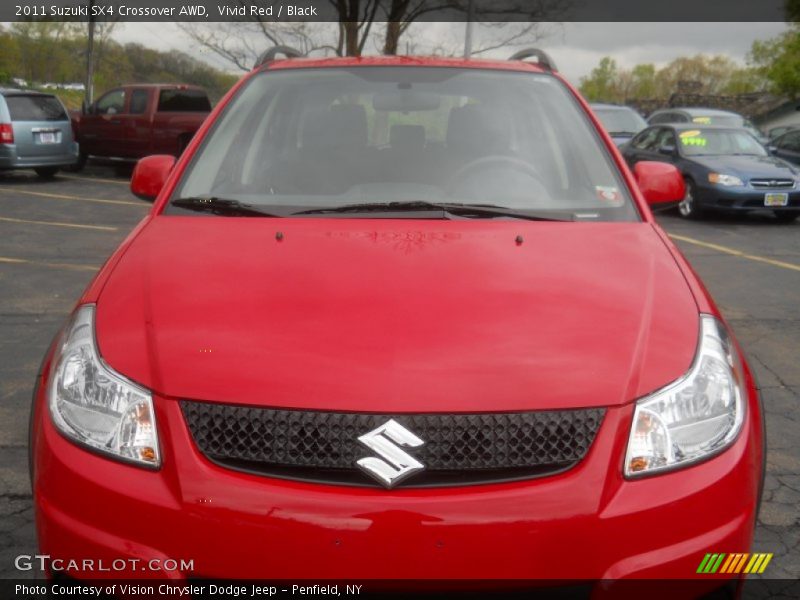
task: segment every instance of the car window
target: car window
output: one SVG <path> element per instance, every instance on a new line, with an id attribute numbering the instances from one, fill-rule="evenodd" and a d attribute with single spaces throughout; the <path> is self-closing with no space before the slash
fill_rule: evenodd
<path id="1" fill-rule="evenodd" d="M 201 90 L 162 89 L 159 94 L 158 112 L 208 112 L 212 109 L 209 100 L 205 92 Z"/>
<path id="2" fill-rule="evenodd" d="M 767 152 L 764 148 L 752 135 L 745 131 L 733 129 L 720 129 L 699 128 L 682 131 L 679 135 L 680 143 L 684 155 L 690 156 L 713 155 L 747 155 L 766 156 Z"/>
<path id="3" fill-rule="evenodd" d="M 658 124 L 669 122 L 669 113 L 662 113 L 651 116 L 648 122 L 653 125 Z"/>
<path id="4" fill-rule="evenodd" d="M 646 151 L 655 151 L 657 147 L 657 141 L 660 129 L 661 128 L 655 127 L 644 131 L 631 143 L 636 149 Z"/>
<path id="5" fill-rule="evenodd" d="M 55 96 L 41 95 L 19 95 L 15 94 L 5 96 L 5 100 L 7 105 L 10 117 L 12 121 L 61 121 L 68 120 L 67 115 L 60 101 Z"/>
<path id="6" fill-rule="evenodd" d="M 660 150 L 669 147 L 675 148 L 675 136 L 672 130 L 668 128 L 662 128 L 658 135 L 657 139 L 655 143 L 656 149 Z"/>
<path id="7" fill-rule="evenodd" d="M 149 95 L 149 91 L 145 89 L 134 89 L 131 93 L 129 108 L 129 113 L 134 115 L 139 114 L 144 114 L 147 110 Z"/>
<path id="8" fill-rule="evenodd" d="M 536 210 L 585 210 L 586 219 L 638 219 L 637 213 L 614 165 L 587 116 L 562 83 L 550 75 L 453 68 L 357 67 L 268 71 L 253 77 L 226 109 L 187 170 L 173 197 L 213 196 L 278 207 L 333 207 L 347 204 L 415 201 L 481 204 Z"/>
<path id="9" fill-rule="evenodd" d="M 125 93 L 123 89 L 110 91 L 99 99 L 96 104 L 96 112 L 99 114 L 118 114 L 122 112 L 124 108 L 125 98 Z"/>
<path id="10" fill-rule="evenodd" d="M 647 122 L 637 113 L 633 110 L 625 108 L 615 108 L 611 109 L 601 108 L 595 108 L 594 111 L 606 130 L 612 134 L 633 134 L 643 129 L 647 126 Z"/>
<path id="11" fill-rule="evenodd" d="M 795 152 L 800 152 L 800 131 L 793 131 L 786 134 L 777 141 L 775 145 L 780 149 Z"/>

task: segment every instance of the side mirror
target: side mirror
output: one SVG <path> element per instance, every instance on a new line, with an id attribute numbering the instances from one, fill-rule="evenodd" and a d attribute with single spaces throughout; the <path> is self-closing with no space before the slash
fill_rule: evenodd
<path id="1" fill-rule="evenodd" d="M 685 195 L 685 183 L 678 169 L 673 165 L 665 163 L 652 161 L 640 161 L 634 165 L 634 174 L 640 189 L 646 200 L 650 205 L 681 201 Z"/>
<path id="2" fill-rule="evenodd" d="M 673 145 L 666 145 L 659 148 L 659 153 L 669 156 L 674 156 L 676 152 L 676 147 Z"/>
<path id="3" fill-rule="evenodd" d="M 769 154 L 774 155 L 776 154 L 778 150 L 777 146 L 771 144 L 766 147 L 766 148 Z"/>
<path id="4" fill-rule="evenodd" d="M 175 157 L 171 155 L 152 155 L 141 159 L 137 162 L 132 175 L 130 186 L 131 192 L 138 197 L 145 200 L 153 200 L 157 197 L 164 185 L 176 161 Z"/>

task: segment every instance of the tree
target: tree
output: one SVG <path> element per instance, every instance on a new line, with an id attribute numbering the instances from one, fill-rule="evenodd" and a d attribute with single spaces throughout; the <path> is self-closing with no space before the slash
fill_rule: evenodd
<path id="1" fill-rule="evenodd" d="M 787 95 L 793 98 L 800 96 L 800 30 L 797 26 L 772 40 L 754 42 L 747 59 L 757 74 L 767 80 L 770 88 L 774 93 Z"/>
<path id="2" fill-rule="evenodd" d="M 618 96 L 619 72 L 617 66 L 616 61 L 610 57 L 607 56 L 602 58 L 599 64 L 590 73 L 588 77 L 581 78 L 580 83 L 580 92 L 590 101 L 598 101 L 615 102 L 619 100 Z"/>

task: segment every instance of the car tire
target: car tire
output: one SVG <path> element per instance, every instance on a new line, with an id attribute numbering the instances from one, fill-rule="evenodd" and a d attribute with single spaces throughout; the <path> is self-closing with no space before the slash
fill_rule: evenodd
<path id="1" fill-rule="evenodd" d="M 685 178 L 685 195 L 683 200 L 678 205 L 679 214 L 684 218 L 693 220 L 697 220 L 703 218 L 704 212 L 697 202 L 697 192 L 695 183 L 690 178 Z"/>
<path id="2" fill-rule="evenodd" d="M 800 217 L 800 213 L 794 212 L 790 212 L 774 211 L 775 217 L 779 223 L 791 223 Z"/>
<path id="3" fill-rule="evenodd" d="M 88 155 L 82 152 L 79 155 L 78 160 L 75 164 L 69 167 L 69 170 L 73 172 L 78 172 L 82 171 L 85 167 L 88 160 Z"/>
<path id="4" fill-rule="evenodd" d="M 58 167 L 40 167 L 33 169 L 39 177 L 43 179 L 51 179 L 55 176 L 58 171 Z"/>

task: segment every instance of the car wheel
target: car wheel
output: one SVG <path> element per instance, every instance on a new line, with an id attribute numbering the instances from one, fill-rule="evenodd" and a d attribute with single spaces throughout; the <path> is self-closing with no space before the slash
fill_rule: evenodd
<path id="1" fill-rule="evenodd" d="M 56 167 L 41 167 L 33 169 L 39 177 L 43 179 L 51 179 L 55 176 L 59 169 Z"/>
<path id="2" fill-rule="evenodd" d="M 82 152 L 79 155 L 78 160 L 75 164 L 69 167 L 69 170 L 73 172 L 79 172 L 83 170 L 88 160 L 88 155 Z"/>
<path id="3" fill-rule="evenodd" d="M 697 200 L 697 194 L 696 187 L 693 181 L 687 178 L 685 181 L 685 195 L 683 200 L 678 205 L 678 209 L 681 216 L 687 219 L 700 219 L 703 215 L 703 211 L 699 206 Z"/>
<path id="4" fill-rule="evenodd" d="M 774 214 L 778 222 L 783 223 L 791 223 L 795 221 L 799 216 L 800 218 L 800 213 L 790 212 L 774 211 Z"/>

